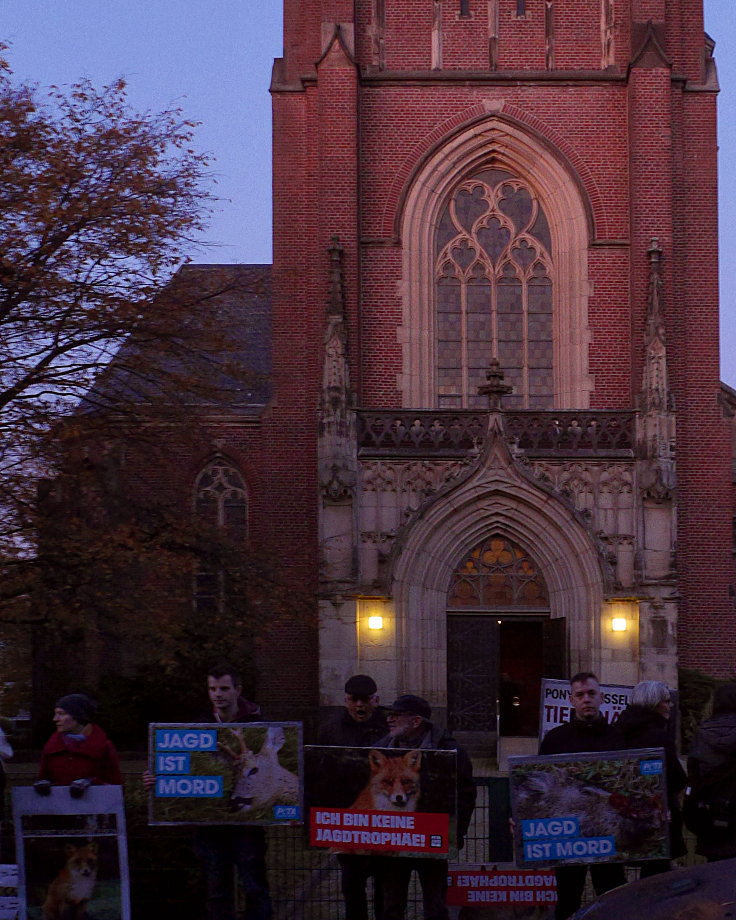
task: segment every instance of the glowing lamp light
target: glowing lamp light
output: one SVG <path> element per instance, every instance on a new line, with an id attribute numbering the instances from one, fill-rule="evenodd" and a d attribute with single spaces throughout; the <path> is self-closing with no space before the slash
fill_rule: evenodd
<path id="1" fill-rule="evenodd" d="M 383 617 L 375 615 L 368 618 L 368 628 L 372 630 L 379 630 L 383 629 Z"/>
<path id="2" fill-rule="evenodd" d="M 623 632 L 627 630 L 627 622 L 626 618 L 622 617 L 614 617 L 611 621 L 611 627 L 612 631 L 617 632 Z"/>

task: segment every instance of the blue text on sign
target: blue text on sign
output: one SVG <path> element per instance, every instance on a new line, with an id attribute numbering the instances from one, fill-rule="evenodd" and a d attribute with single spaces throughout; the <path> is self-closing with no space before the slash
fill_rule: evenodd
<path id="1" fill-rule="evenodd" d="M 179 754 L 159 754 L 156 755 L 155 764 L 155 772 L 158 774 L 187 774 L 191 772 L 190 764 L 191 758 L 189 753 Z"/>
<path id="2" fill-rule="evenodd" d="M 156 776 L 155 794 L 157 797 L 206 798 L 218 798 L 223 796 L 223 778 L 219 776 L 199 776 L 195 777 L 183 776 Z"/>
<path id="3" fill-rule="evenodd" d="M 596 860 L 609 857 L 616 854 L 615 838 L 611 836 L 604 837 L 590 837 L 566 840 L 535 841 L 524 843 L 524 859 L 529 860 L 552 860 L 556 861 L 573 860 Z"/>
<path id="4" fill-rule="evenodd" d="M 645 760 L 640 762 L 640 771 L 642 775 L 660 775 L 663 771 L 663 763 L 661 759 L 657 759 L 655 760 Z"/>
<path id="5" fill-rule="evenodd" d="M 535 819 L 526 819 L 521 822 L 522 837 L 526 840 L 537 839 L 554 839 L 575 837 L 579 836 L 579 819 L 575 817 L 565 817 L 561 818 Z"/>
<path id="6" fill-rule="evenodd" d="M 156 751 L 215 751 L 217 747 L 217 730 L 188 730 L 156 729 Z"/>

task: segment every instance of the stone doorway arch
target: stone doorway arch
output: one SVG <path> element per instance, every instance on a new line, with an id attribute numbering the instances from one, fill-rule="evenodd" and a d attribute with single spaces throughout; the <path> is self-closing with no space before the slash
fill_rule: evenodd
<path id="1" fill-rule="evenodd" d="M 593 534 L 573 507 L 544 483 L 538 481 L 511 456 L 500 434 L 491 434 L 484 456 L 464 478 L 440 491 L 399 534 L 390 564 L 389 579 L 394 607 L 397 650 L 396 683 L 402 692 L 417 692 L 427 697 L 437 709 L 447 711 L 447 653 L 446 624 L 448 592 L 456 565 L 490 534 L 498 533 L 532 553 L 547 589 L 550 619 L 565 617 L 567 625 L 568 664 L 571 669 L 596 669 L 600 664 L 602 603 L 610 580 Z"/>

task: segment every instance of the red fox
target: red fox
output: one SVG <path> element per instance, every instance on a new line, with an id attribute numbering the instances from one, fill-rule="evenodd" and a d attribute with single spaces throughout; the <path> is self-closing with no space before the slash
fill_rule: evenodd
<path id="1" fill-rule="evenodd" d="M 67 862 L 50 884 L 42 909 L 42 920 L 85 920 L 87 913 L 87 903 L 91 899 L 97 878 L 98 857 L 96 843 L 92 842 L 77 847 L 71 843 L 66 845 Z"/>
<path id="2" fill-rule="evenodd" d="M 350 807 L 354 809 L 392 811 L 415 811 L 420 792 L 420 778 L 421 752 L 416 750 L 408 752 L 400 757 L 390 757 L 377 750 L 371 750 L 368 755 L 371 772 L 371 776 L 367 784 Z"/>

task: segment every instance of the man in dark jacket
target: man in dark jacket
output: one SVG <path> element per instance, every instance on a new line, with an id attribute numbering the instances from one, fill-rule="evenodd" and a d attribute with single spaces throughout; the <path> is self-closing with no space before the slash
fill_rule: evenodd
<path id="1" fill-rule="evenodd" d="M 373 746 L 388 732 L 388 725 L 379 704 L 378 690 L 375 681 L 369 675 L 354 675 L 345 683 L 345 709 L 321 727 L 318 734 L 318 745 L 357 747 Z M 373 878 L 373 896 L 374 917 L 378 920 L 382 917 L 383 903 L 381 883 L 377 872 L 378 858 L 367 855 L 338 854 L 338 859 L 341 869 L 341 884 L 346 907 L 346 920 L 368 920 L 366 889 L 368 879 Z"/>
<path id="2" fill-rule="evenodd" d="M 615 725 L 610 725 L 600 712 L 603 699 L 598 679 L 592 672 L 582 672 L 572 676 L 570 697 L 573 713 L 570 721 L 551 730 L 544 737 L 539 748 L 539 755 L 545 755 L 622 750 L 625 746 L 621 735 Z M 555 920 L 566 920 L 580 908 L 588 869 L 590 870 L 594 891 L 599 895 L 626 882 L 623 864 L 591 864 L 560 867 L 555 869 L 558 899 L 555 911 Z"/>
<path id="3" fill-rule="evenodd" d="M 266 872 L 266 843 L 264 827 L 199 827 L 195 834 L 194 847 L 205 874 L 207 905 L 207 920 L 235 920 L 233 873 L 235 867 L 246 895 L 246 915 L 249 920 L 271 920 L 272 908 Z M 207 678 L 207 687 L 211 708 L 200 715 L 200 722 L 243 722 L 262 721 L 261 708 L 241 695 L 241 683 L 237 670 L 227 664 L 211 668 Z"/>
<path id="4" fill-rule="evenodd" d="M 476 791 L 470 758 L 449 734 L 431 722 L 431 707 L 427 701 L 415 695 L 407 694 L 399 697 L 388 710 L 389 734 L 378 742 L 377 747 L 407 748 L 414 750 L 454 750 L 457 754 L 457 847 L 462 848 L 475 804 Z M 448 860 L 428 857 L 384 857 L 382 861 L 384 896 L 384 920 L 403 920 L 406 909 L 411 872 L 416 870 L 422 888 L 424 920 L 446 920 L 449 916 L 446 903 Z"/>

